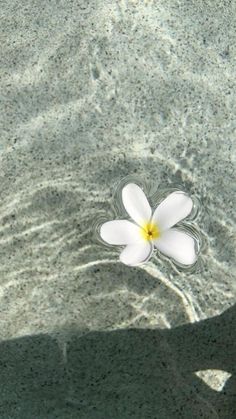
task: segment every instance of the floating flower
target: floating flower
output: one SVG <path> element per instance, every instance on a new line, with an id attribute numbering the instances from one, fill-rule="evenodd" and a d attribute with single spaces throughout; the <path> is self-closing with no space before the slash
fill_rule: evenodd
<path id="1" fill-rule="evenodd" d="M 158 206 L 153 213 L 147 198 L 140 187 L 134 183 L 130 183 L 125 186 L 122 191 L 122 198 L 123 204 L 128 214 L 132 218 L 133 222 L 126 220 L 115 220 L 106 222 L 100 226 L 100 234 L 103 240 L 108 243 L 114 245 L 126 245 L 120 255 L 120 261 L 129 266 L 136 266 L 145 262 L 149 259 L 152 254 L 154 247 L 164 254 L 182 265 L 192 265 L 197 259 L 197 240 L 189 234 L 177 228 L 173 228 L 177 223 L 185 218 L 191 213 L 193 206 L 193 201 L 188 195 L 181 191 L 176 191 L 168 195 Z"/>

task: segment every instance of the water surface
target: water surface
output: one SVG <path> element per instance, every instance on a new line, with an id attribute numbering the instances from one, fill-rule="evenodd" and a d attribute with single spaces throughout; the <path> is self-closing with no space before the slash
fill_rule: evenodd
<path id="1" fill-rule="evenodd" d="M 1 62 L 0 219 L 0 319 L 1 351 L 7 370 L 3 374 L 1 414 L 3 418 L 75 418 L 98 419 L 199 418 L 199 412 L 206 418 L 233 418 L 235 406 L 235 326 L 235 178 L 235 121 L 236 105 L 235 46 L 236 8 L 233 1 L 143 1 L 139 0 L 41 1 L 2 2 L 1 12 Z M 173 188 L 176 184 L 201 203 L 197 224 L 204 242 L 198 270 L 180 271 L 165 260 L 154 258 L 144 267 L 130 268 L 119 264 L 116 250 L 97 242 L 91 229 L 96 218 L 113 215 L 113 195 L 117 182 L 130 175 L 142 177 L 147 185 L 155 184 L 156 190 Z M 182 366 L 181 356 L 195 351 L 196 355 L 189 359 L 187 368 Z M 209 342 L 202 336 L 201 327 L 209 329 Z M 129 328 L 139 329 L 138 335 L 129 334 Z M 131 359 L 114 352 L 117 347 Z M 199 378 L 194 373 L 211 369 Z M 180 342 L 181 353 L 175 339 L 175 332 Z M 195 337 L 194 344 L 189 341 L 192 332 Z M 30 365 L 35 372 L 31 377 Z"/>

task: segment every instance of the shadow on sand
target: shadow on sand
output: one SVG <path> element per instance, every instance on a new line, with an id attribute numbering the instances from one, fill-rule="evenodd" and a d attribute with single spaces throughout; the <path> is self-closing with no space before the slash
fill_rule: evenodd
<path id="1" fill-rule="evenodd" d="M 169 330 L 156 330 L 132 329 L 107 332 L 92 332 L 80 337 L 73 333 L 67 345 L 67 358 L 66 363 L 55 339 L 45 335 L 29 336 L 1 343 L 0 348 L 0 418 L 5 419 L 11 418 L 38 419 L 54 418 L 101 419 L 134 419 L 215 418 L 232 419 L 236 417 L 236 305 L 219 316 L 194 324 L 186 325 Z M 214 391 L 193 373 L 205 369 L 222 369 L 232 374 L 221 392 Z"/>

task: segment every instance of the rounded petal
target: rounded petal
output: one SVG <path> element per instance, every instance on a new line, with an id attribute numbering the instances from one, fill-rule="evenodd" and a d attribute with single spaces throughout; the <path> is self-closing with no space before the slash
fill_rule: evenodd
<path id="1" fill-rule="evenodd" d="M 152 220 L 156 223 L 162 231 L 166 230 L 173 226 L 188 216 L 191 212 L 193 205 L 193 201 L 188 195 L 181 191 L 176 191 L 167 196 L 167 198 L 163 200 L 154 212 Z"/>
<path id="2" fill-rule="evenodd" d="M 125 186 L 122 191 L 122 198 L 124 206 L 127 212 L 134 221 L 140 225 L 150 220 L 152 214 L 152 210 L 144 193 L 140 187 L 136 184 L 130 183 Z"/>
<path id="3" fill-rule="evenodd" d="M 196 261 L 197 257 L 197 252 L 196 254 L 197 246 L 197 242 L 193 237 L 186 233 L 182 231 L 173 228 L 168 230 L 164 231 L 159 238 L 154 241 L 155 247 L 164 254 L 172 258 L 176 261 L 184 265 L 192 265 Z"/>
<path id="4" fill-rule="evenodd" d="M 132 266 L 136 266 L 146 261 L 150 258 L 151 255 L 153 250 L 153 246 L 151 242 L 145 241 L 147 242 L 143 241 L 141 243 L 131 244 L 127 245 L 120 255 L 120 261 L 127 265 Z"/>
<path id="5" fill-rule="evenodd" d="M 135 243 L 142 240 L 140 232 L 140 227 L 133 223 L 127 220 L 115 220 L 109 221 L 104 223 L 100 228 L 100 234 L 102 239 L 106 242 L 110 244 L 119 245 L 124 245 L 128 244 Z"/>

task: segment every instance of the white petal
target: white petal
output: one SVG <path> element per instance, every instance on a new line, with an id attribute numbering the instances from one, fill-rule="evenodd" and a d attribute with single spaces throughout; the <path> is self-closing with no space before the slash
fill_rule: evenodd
<path id="1" fill-rule="evenodd" d="M 127 220 L 114 220 L 106 222 L 101 226 L 100 230 L 100 234 L 103 240 L 110 244 L 119 245 L 123 245 L 128 244 L 135 243 L 142 240 L 140 232 L 140 227 L 133 223 Z"/>
<path id="2" fill-rule="evenodd" d="M 149 221 L 152 213 L 151 208 L 145 195 L 141 188 L 137 185 L 132 183 L 125 186 L 122 191 L 122 198 L 125 209 L 132 219 L 140 225 L 144 223 Z"/>
<path id="3" fill-rule="evenodd" d="M 173 228 L 163 232 L 160 237 L 154 241 L 155 247 L 164 254 L 172 258 L 176 261 L 184 265 L 191 265 L 196 261 L 197 257 L 196 251 L 197 247 L 197 242 L 193 237 L 186 233 L 182 231 Z"/>
<path id="4" fill-rule="evenodd" d="M 156 209 L 153 215 L 153 221 L 158 224 L 159 228 L 163 231 L 168 229 L 173 226 L 186 217 L 190 214 L 192 209 L 193 205 L 192 199 L 182 191 L 177 191 L 172 193 L 164 199 Z"/>
<path id="5" fill-rule="evenodd" d="M 153 246 L 151 242 L 147 241 L 142 241 L 141 243 L 131 244 L 127 245 L 120 255 L 120 261 L 127 265 L 134 266 L 138 265 L 148 260 L 151 255 L 153 250 Z"/>

